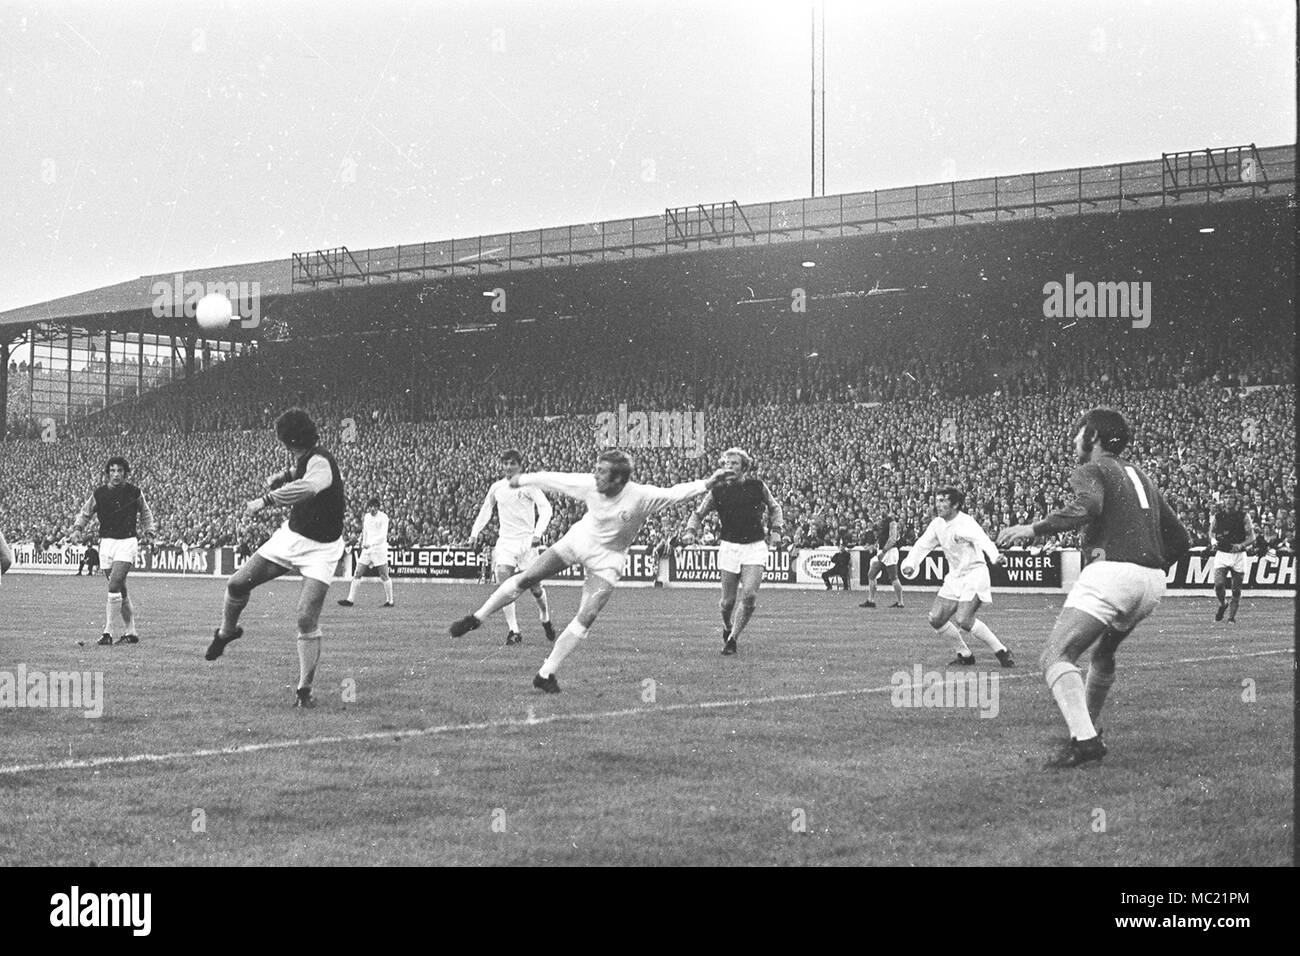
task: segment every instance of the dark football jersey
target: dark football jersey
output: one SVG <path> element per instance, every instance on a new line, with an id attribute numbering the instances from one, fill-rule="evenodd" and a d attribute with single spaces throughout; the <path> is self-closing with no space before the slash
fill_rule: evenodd
<path id="1" fill-rule="evenodd" d="M 767 509 L 764 482 L 758 478 L 750 477 L 737 481 L 717 485 L 712 490 L 713 501 L 720 518 L 720 537 L 723 541 L 740 544 L 754 543 L 763 540 L 765 536 L 762 519 Z"/>
<path id="2" fill-rule="evenodd" d="M 1220 510 L 1214 514 L 1214 530 L 1216 542 L 1216 551 L 1227 552 L 1230 546 L 1246 543 L 1246 516 L 1244 512 L 1239 510 L 1235 511 Z"/>
<path id="3" fill-rule="evenodd" d="M 290 530 L 316 541 L 326 543 L 337 541 L 342 535 L 345 505 L 344 484 L 337 463 L 330 453 L 319 447 L 300 457 L 293 472 L 294 481 L 303 478 L 311 457 L 318 455 L 327 461 L 331 470 L 332 482 L 324 491 L 307 500 L 298 503 L 292 506 L 289 519 Z"/>
<path id="4" fill-rule="evenodd" d="M 1073 469 L 1069 483 L 1073 496 L 1065 506 L 1032 526 L 1035 535 L 1046 535 L 1082 527 L 1082 557 L 1085 564 L 1098 560 L 1129 563 L 1164 570 L 1188 549 L 1190 538 L 1150 478 L 1138 467 L 1116 456 L 1107 454 Z"/>
<path id="5" fill-rule="evenodd" d="M 95 513 L 98 517 L 101 538 L 118 539 L 137 537 L 137 523 L 142 495 L 139 488 L 128 482 L 118 486 L 102 485 L 94 491 Z"/>

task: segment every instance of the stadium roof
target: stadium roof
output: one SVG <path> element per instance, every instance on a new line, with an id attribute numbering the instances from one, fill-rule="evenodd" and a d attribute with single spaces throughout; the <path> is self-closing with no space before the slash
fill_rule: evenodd
<path id="1" fill-rule="evenodd" d="M 163 288 L 171 295 L 186 295 L 178 286 L 244 283 L 263 298 L 344 286 L 424 280 L 659 256 L 710 248 L 736 248 L 968 224 L 1123 211 L 1175 204 L 1179 206 L 1295 194 L 1295 145 L 1255 149 L 1253 145 L 1183 152 L 1141 162 L 1031 173 L 742 206 L 733 202 L 700 204 L 668 210 L 659 215 L 377 249 L 315 251 L 277 260 L 190 269 L 177 273 L 151 275 L 0 313 L 0 325 L 25 326 L 58 321 L 101 321 L 122 313 L 148 315 Z"/>

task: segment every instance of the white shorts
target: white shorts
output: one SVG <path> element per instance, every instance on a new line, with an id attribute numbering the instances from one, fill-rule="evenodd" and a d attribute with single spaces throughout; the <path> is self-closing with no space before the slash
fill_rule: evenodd
<path id="1" fill-rule="evenodd" d="M 326 543 L 315 541 L 290 530 L 287 524 L 282 526 L 257 550 L 256 555 L 268 561 L 296 572 L 303 577 L 329 584 L 333 580 L 337 566 L 344 555 L 345 543 L 341 536 L 337 541 Z"/>
<path id="2" fill-rule="evenodd" d="M 137 564 L 138 554 L 138 541 L 136 537 L 121 539 L 102 538 L 99 548 L 101 569 L 110 569 L 114 562 L 125 562 L 132 565 Z"/>
<path id="3" fill-rule="evenodd" d="M 498 567 L 502 566 L 513 567 L 518 571 L 526 570 L 538 556 L 538 549 L 532 545 L 532 537 L 527 538 L 499 538 L 494 549 L 493 558 L 493 566 Z"/>
<path id="4" fill-rule="evenodd" d="M 575 530 L 569 530 L 553 547 L 556 553 L 570 565 L 582 565 L 588 574 L 600 577 L 612 584 L 616 584 L 621 576 L 626 559 L 625 554 L 609 550 L 592 541 L 584 534 L 575 534 Z"/>
<path id="5" fill-rule="evenodd" d="M 357 560 L 358 565 L 364 564 L 376 568 L 389 564 L 389 550 L 386 544 L 369 547 L 362 550 Z"/>
<path id="6" fill-rule="evenodd" d="M 877 551 L 872 559 L 887 567 L 892 567 L 897 565 L 899 561 L 899 549 L 895 547 L 883 552 Z"/>
<path id="7" fill-rule="evenodd" d="M 1127 632 L 1149 615 L 1160 603 L 1166 588 L 1166 575 L 1164 571 L 1126 562 L 1095 561 L 1083 569 L 1064 606 L 1081 610 L 1117 631 Z"/>
<path id="8" fill-rule="evenodd" d="M 1224 569 L 1244 575 L 1247 568 L 1247 556 L 1245 552 L 1233 553 L 1220 552 L 1216 551 L 1213 562 L 1213 569 L 1216 573 L 1220 570 Z"/>
<path id="9" fill-rule="evenodd" d="M 743 565 L 766 567 L 768 556 L 768 544 L 763 540 L 744 544 L 729 542 L 724 540 L 720 542 L 717 558 L 718 567 L 722 571 L 738 574 Z"/>
<path id="10" fill-rule="evenodd" d="M 959 575 L 950 574 L 945 577 L 938 595 L 939 598 L 961 602 L 970 601 L 977 597 L 984 604 L 992 604 L 991 581 L 987 565 L 974 565 Z"/>

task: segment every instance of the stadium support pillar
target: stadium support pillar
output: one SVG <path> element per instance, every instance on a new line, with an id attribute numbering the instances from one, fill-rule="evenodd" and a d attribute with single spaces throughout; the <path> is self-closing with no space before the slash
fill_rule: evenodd
<path id="1" fill-rule="evenodd" d="M 9 374 L 10 344 L 9 340 L 0 340 L 0 441 L 6 440 L 7 435 Z"/>
<path id="2" fill-rule="evenodd" d="M 184 425 L 184 434 L 190 434 L 193 429 L 194 412 L 193 407 L 193 380 L 195 373 L 196 347 L 196 339 L 192 336 L 187 336 L 185 340 L 185 356 L 183 385 Z"/>

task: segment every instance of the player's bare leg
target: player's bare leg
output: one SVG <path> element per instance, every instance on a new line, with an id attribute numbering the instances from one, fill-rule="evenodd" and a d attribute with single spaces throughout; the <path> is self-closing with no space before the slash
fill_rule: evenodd
<path id="1" fill-rule="evenodd" d="M 723 640 L 725 653 L 727 644 L 731 638 L 740 577 L 738 573 L 720 569 L 721 589 L 719 604 L 719 609 L 724 625 Z"/>
<path id="2" fill-rule="evenodd" d="M 124 625 L 124 633 L 117 643 L 138 643 L 134 621 L 134 615 L 127 588 L 127 576 L 132 566 L 130 562 L 114 561 L 110 568 L 104 569 L 107 585 L 106 624 L 99 644 L 112 644 L 111 633 L 115 611 L 121 618 Z"/>
<path id="3" fill-rule="evenodd" d="M 974 664 L 975 658 L 963 637 L 962 632 L 951 620 L 960 607 L 956 600 L 936 596 L 929 613 L 929 623 L 938 635 L 945 638 L 955 647 L 957 657 L 948 664 L 968 666 Z"/>
<path id="4" fill-rule="evenodd" d="M 757 596 L 764 570 L 763 565 L 742 565 L 739 576 L 740 585 L 736 612 L 734 616 L 730 635 L 727 645 L 733 654 L 736 650 L 736 643 L 753 615 L 756 606 Z"/>
<path id="5" fill-rule="evenodd" d="M 488 616 L 512 603 L 524 592 L 540 585 L 545 579 L 558 573 L 567 567 L 567 562 L 555 552 L 554 548 L 548 548 L 530 566 L 527 571 L 521 572 L 503 582 L 482 606 L 475 612 L 455 622 L 450 629 L 451 636 L 458 637 L 479 627 Z"/>
<path id="6" fill-rule="evenodd" d="M 858 606 L 872 608 L 876 607 L 875 601 L 877 580 L 882 572 L 884 565 L 874 556 L 869 564 L 868 577 L 868 595 L 866 600 Z"/>
<path id="7" fill-rule="evenodd" d="M 551 621 L 548 597 L 545 588 L 540 583 L 529 590 L 538 606 L 539 619 L 548 641 L 553 643 L 557 636 Z"/>
<path id="8" fill-rule="evenodd" d="M 502 610 L 508 629 L 505 644 L 510 645 L 521 643 L 522 637 L 519 631 L 516 605 L 512 602 L 506 605 Z M 506 581 L 511 578 L 518 572 L 514 565 L 498 564 L 495 569 L 496 577 L 498 581 Z"/>
<path id="9" fill-rule="evenodd" d="M 1230 571 L 1232 595 L 1227 618 L 1228 623 L 1236 623 L 1236 618 L 1241 599 L 1244 575 L 1235 571 Z"/>
<path id="10" fill-rule="evenodd" d="M 556 640 L 554 647 L 534 678 L 533 686 L 549 693 L 559 693 L 559 686 L 554 676 L 560 664 L 587 634 L 596 621 L 598 615 L 614 592 L 615 586 L 613 582 L 589 572 L 583 586 L 583 599 L 578 613 Z"/>
<path id="11" fill-rule="evenodd" d="M 365 573 L 372 566 L 366 561 L 362 560 L 357 563 L 349 590 L 347 598 L 341 599 L 337 602 L 340 606 L 349 607 L 353 607 L 359 594 Z"/>
<path id="12" fill-rule="evenodd" d="M 300 674 L 296 692 L 296 706 L 306 708 L 316 706 L 311 692 L 314 678 L 321 654 L 322 633 L 319 627 L 319 617 L 329 587 L 328 583 L 304 577 L 297 610 L 297 638 L 296 643 L 300 667 Z"/>
<path id="13" fill-rule="evenodd" d="M 951 621 L 963 632 L 963 640 L 972 636 L 979 639 L 988 646 L 1003 667 L 1014 667 L 1014 662 L 1009 651 L 992 630 L 983 622 L 976 618 L 976 614 L 982 603 L 981 599 L 977 596 L 972 599 L 958 604 Z"/>
<path id="14" fill-rule="evenodd" d="M 1095 726 L 1098 720 L 1107 695 L 1114 682 L 1116 669 L 1114 655 L 1119 645 L 1132 631 L 1118 632 L 1112 629 L 1107 629 L 1098 641 L 1093 651 L 1087 675 L 1085 692 L 1089 716 Z"/>
<path id="15" fill-rule="evenodd" d="M 1225 567 L 1214 570 L 1214 592 L 1218 602 L 1215 617 L 1216 622 L 1222 621 L 1227 610 L 1228 604 L 1226 593 L 1227 578 L 1229 573 L 1229 569 Z"/>
<path id="16" fill-rule="evenodd" d="M 1064 751 L 1047 766 L 1057 768 L 1073 766 L 1092 760 L 1100 759 L 1106 753 L 1088 711 L 1084 681 L 1076 662 L 1107 630 L 1107 624 L 1078 609 L 1066 606 L 1061 612 L 1039 661 L 1049 688 L 1068 726 L 1071 740 Z"/>
<path id="17" fill-rule="evenodd" d="M 247 605 L 253 589 L 288 572 L 288 569 L 255 554 L 228 579 L 223 611 L 223 624 L 214 632 L 214 637 L 204 657 L 210 661 L 221 657 L 227 644 L 242 637 L 243 630 L 238 624 L 240 616 Z"/>

